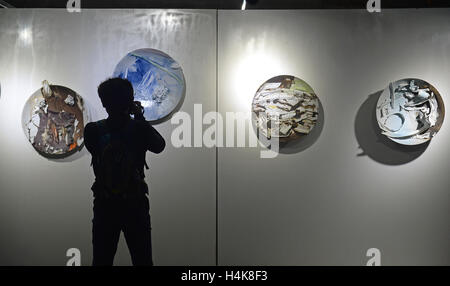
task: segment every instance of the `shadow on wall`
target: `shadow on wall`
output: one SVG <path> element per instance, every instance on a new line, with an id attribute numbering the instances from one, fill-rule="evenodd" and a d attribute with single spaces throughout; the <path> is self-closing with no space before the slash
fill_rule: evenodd
<path id="1" fill-rule="evenodd" d="M 382 92 L 382 90 L 370 95 L 366 101 L 360 107 L 356 116 L 354 126 L 356 139 L 362 152 L 356 155 L 359 157 L 362 156 L 367 156 L 380 163 L 388 165 L 398 165 L 405 164 L 414 160 L 420 156 L 427 148 L 430 142 L 430 141 L 423 144 L 409 146 L 396 143 L 392 141 L 387 137 L 381 134 L 381 130 L 378 125 L 376 118 L 376 107 L 378 99 Z"/>

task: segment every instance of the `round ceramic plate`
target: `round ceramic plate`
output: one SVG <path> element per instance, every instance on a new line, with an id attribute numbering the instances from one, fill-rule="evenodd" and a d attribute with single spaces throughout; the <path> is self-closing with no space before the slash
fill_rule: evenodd
<path id="1" fill-rule="evenodd" d="M 152 49 L 138 49 L 127 54 L 116 66 L 113 76 L 127 79 L 132 83 L 135 95 L 135 100 L 140 101 L 144 109 L 144 114 L 147 120 L 154 121 L 162 119 L 172 113 L 181 102 L 185 92 L 185 81 L 182 69 L 178 63 L 168 55 L 158 50 Z"/>
<path id="2" fill-rule="evenodd" d="M 381 129 L 383 134 L 395 142 L 405 145 L 416 145 L 424 143 L 430 140 L 438 132 L 442 125 L 445 114 L 445 110 L 443 101 L 438 91 L 429 83 L 420 79 L 409 78 L 391 82 L 388 86 L 382 93 L 378 100 L 376 110 L 376 116 L 378 124 Z"/>
<path id="3" fill-rule="evenodd" d="M 314 127 L 318 118 L 319 100 L 311 87 L 304 81 L 296 77 L 288 75 L 282 75 L 271 78 L 261 85 L 254 96 L 252 104 L 252 112 L 254 123 L 258 130 L 258 133 L 264 135 L 268 140 L 272 137 L 278 137 L 281 143 L 292 141 L 307 135 Z"/>
<path id="4" fill-rule="evenodd" d="M 84 126 L 88 119 L 87 113 L 84 106 L 84 102 L 80 95 L 68 87 L 56 85 L 51 85 L 45 80 L 42 88 L 33 93 L 24 106 L 22 114 L 22 123 L 23 129 L 28 140 L 41 155 L 52 158 L 61 158 L 66 157 L 81 149 L 84 144 Z"/>

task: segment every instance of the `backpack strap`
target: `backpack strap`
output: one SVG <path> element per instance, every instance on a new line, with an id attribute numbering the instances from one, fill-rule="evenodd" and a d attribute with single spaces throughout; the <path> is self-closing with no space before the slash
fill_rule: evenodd
<path id="1" fill-rule="evenodd" d="M 127 131 L 126 135 L 129 136 L 133 134 L 133 132 L 137 130 L 137 121 L 133 120 L 132 119 L 130 123 L 131 127 L 127 129 Z M 149 167 L 146 161 L 145 154 L 144 156 L 144 168 L 145 166 L 146 170 L 149 170 Z"/>

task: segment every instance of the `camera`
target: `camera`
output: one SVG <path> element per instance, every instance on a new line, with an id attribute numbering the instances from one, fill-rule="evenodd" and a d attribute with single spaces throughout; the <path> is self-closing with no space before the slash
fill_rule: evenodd
<path id="1" fill-rule="evenodd" d="M 139 120 L 145 120 L 144 115 L 144 108 L 141 103 L 142 102 L 136 101 L 135 101 L 131 103 L 130 112 L 131 115 L 133 115 L 134 119 Z"/>

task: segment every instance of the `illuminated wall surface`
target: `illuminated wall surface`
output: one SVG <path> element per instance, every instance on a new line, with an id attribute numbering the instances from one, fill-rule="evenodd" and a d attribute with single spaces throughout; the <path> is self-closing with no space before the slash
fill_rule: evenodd
<path id="1" fill-rule="evenodd" d="M 91 263 L 92 175 L 89 155 L 86 150 L 62 160 L 47 159 L 37 154 L 24 135 L 21 126 L 21 114 L 24 103 L 44 79 L 76 90 L 85 100 L 94 121 L 105 116 L 96 93 L 97 84 L 111 75 L 117 62 L 131 50 L 148 47 L 161 50 L 173 57 L 182 67 L 186 81 L 186 95 L 180 111 L 188 112 L 193 118 L 194 103 L 202 103 L 203 113 L 217 110 L 225 117 L 226 112 L 250 112 L 252 99 L 259 86 L 273 76 L 288 74 L 301 78 L 311 85 L 320 99 L 323 116 L 302 146 L 271 159 L 260 159 L 261 148 L 219 148 L 217 161 L 215 148 L 174 148 L 170 142 L 170 135 L 176 126 L 167 121 L 156 126 L 169 143 L 161 155 L 147 154 L 151 169 L 146 175 L 150 185 L 154 259 L 156 265 L 214 265 L 216 236 L 216 186 L 219 194 L 218 252 L 220 265 L 364 265 L 368 259 L 365 255 L 368 248 L 380 248 L 383 265 L 450 265 L 450 197 L 448 188 L 450 181 L 450 128 L 446 122 L 431 143 L 406 149 L 379 135 L 373 115 L 378 97 L 389 82 L 410 77 L 426 80 L 438 89 L 446 106 L 450 106 L 450 9 L 432 9 L 384 10 L 379 14 L 369 14 L 365 10 L 289 11 L 220 11 L 216 19 L 216 11 L 100 10 L 85 10 L 80 14 L 45 10 L 0 10 L 0 187 L 0 265 L 66 265 L 66 249 L 73 247 L 81 249 L 83 266 Z M 119 265 L 130 265 L 129 255 L 122 236 L 115 262 Z"/>
<path id="2" fill-rule="evenodd" d="M 71 14 L 63 10 L 1 10 L 0 15 L 0 80 L 3 88 L 0 103 L 0 153 L 1 163 L 0 183 L 0 264 L 53 265 L 66 265 L 65 251 L 70 247 L 80 248 L 83 265 L 90 265 L 92 256 L 91 236 L 92 194 L 90 188 L 94 178 L 90 162 L 90 155 L 84 147 L 82 152 L 62 160 L 49 160 L 37 154 L 21 130 L 21 110 L 28 97 L 41 86 L 41 81 L 47 79 L 52 83 L 64 85 L 75 89 L 85 100 L 91 111 L 93 120 L 102 119 L 105 115 L 97 94 L 97 87 L 99 83 L 112 75 L 116 64 L 129 52 L 137 48 L 149 47 L 161 50 L 170 55 L 182 66 L 188 83 L 185 100 L 181 110 L 193 114 L 193 103 L 201 103 L 206 111 L 215 110 L 216 34 L 216 11 L 189 11 L 170 14 L 160 11 L 143 10 L 129 11 L 102 11 L 86 10 L 79 14 Z M 172 125 L 169 121 L 155 126 L 169 144 L 162 155 L 148 154 L 147 160 L 151 169 L 147 174 L 151 195 L 151 207 L 155 264 L 161 265 L 214 264 L 215 222 L 215 149 L 205 148 L 175 149 L 170 144 Z M 131 260 L 122 235 L 115 262 L 119 265 L 130 265 Z M 29 28 L 32 32 L 32 42 L 27 44 L 17 34 L 20 29 Z"/>

